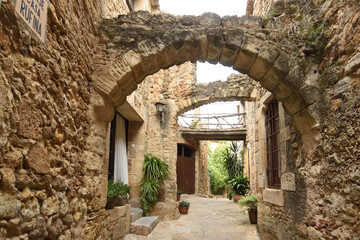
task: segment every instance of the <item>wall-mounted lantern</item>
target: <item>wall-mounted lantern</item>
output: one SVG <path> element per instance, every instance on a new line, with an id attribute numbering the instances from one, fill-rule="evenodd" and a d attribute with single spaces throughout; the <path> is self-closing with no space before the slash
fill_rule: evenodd
<path id="1" fill-rule="evenodd" d="M 157 111 L 160 115 L 160 122 L 163 122 L 164 111 L 165 105 L 164 103 L 158 102 L 156 103 L 155 104 Z"/>

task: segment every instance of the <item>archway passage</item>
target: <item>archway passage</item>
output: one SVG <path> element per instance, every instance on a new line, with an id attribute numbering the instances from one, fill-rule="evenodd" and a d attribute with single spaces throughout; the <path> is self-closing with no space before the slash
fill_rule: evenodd
<path id="1" fill-rule="evenodd" d="M 181 193 L 190 194 L 194 194 L 195 192 L 195 161 L 194 150 L 190 147 L 183 144 L 178 144 L 177 149 L 178 149 L 177 158 L 176 170 L 177 174 L 177 188 L 183 192 Z"/>
<path id="2" fill-rule="evenodd" d="M 290 56 L 285 52 L 275 46 L 275 41 L 266 25 L 260 17 L 246 16 L 242 17 L 228 16 L 221 18 L 217 14 L 206 13 L 198 17 L 194 16 L 187 16 L 177 17 L 167 14 L 152 15 L 142 11 L 120 16 L 116 19 L 104 19 L 98 30 L 107 46 L 106 52 L 96 60 L 96 71 L 93 75 L 94 88 L 114 106 L 121 104 L 130 93 L 135 90 L 145 77 L 163 69 L 189 61 L 207 61 L 214 64 L 219 62 L 225 66 L 231 66 L 236 70 L 249 76 L 274 95 L 277 100 L 282 102 L 287 113 L 293 117 L 295 126 L 303 133 L 316 126 L 316 122 L 310 113 L 312 111 L 308 108 L 313 102 L 312 92 L 306 85 L 303 70 L 297 62 L 295 57 Z M 197 99 L 193 98 L 183 109 L 196 104 Z"/>

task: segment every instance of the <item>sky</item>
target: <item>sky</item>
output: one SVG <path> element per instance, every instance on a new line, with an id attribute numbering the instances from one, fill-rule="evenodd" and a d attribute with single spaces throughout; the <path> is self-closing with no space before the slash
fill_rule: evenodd
<path id="1" fill-rule="evenodd" d="M 247 0 L 220 0 L 222 1 L 216 0 L 182 0 L 178 1 L 172 0 L 159 0 L 161 10 L 177 15 L 200 15 L 205 12 L 212 12 L 216 13 L 222 17 L 228 15 L 236 15 L 241 16 L 245 14 L 246 8 Z"/>
<path id="2" fill-rule="evenodd" d="M 212 12 L 216 13 L 221 17 L 228 15 L 235 15 L 240 16 L 245 15 L 247 0 L 184 0 L 177 1 L 173 0 L 159 0 L 160 8 L 163 11 L 176 15 L 200 15 L 206 12 Z M 220 64 L 214 65 L 207 63 L 203 63 L 197 62 L 197 83 L 206 83 L 218 80 L 225 81 L 231 73 L 238 73 L 238 72 L 229 67 L 225 67 Z M 206 105 L 201 107 L 201 113 L 232 113 L 237 112 L 236 104 L 230 104 L 229 102 L 223 103 L 217 102 L 217 103 Z"/>

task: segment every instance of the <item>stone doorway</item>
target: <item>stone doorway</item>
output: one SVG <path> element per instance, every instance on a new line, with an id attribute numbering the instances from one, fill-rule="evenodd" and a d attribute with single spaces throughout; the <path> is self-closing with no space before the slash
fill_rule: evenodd
<path id="1" fill-rule="evenodd" d="M 177 188 L 183 192 L 181 193 L 190 194 L 194 194 L 195 192 L 195 150 L 190 147 L 183 144 L 178 144 L 177 147 L 177 163 L 176 167 L 177 175 Z"/>

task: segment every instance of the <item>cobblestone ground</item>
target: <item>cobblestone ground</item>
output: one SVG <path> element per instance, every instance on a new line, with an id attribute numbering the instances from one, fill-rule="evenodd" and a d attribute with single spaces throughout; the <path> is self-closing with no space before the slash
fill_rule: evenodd
<path id="1" fill-rule="evenodd" d="M 211 198 L 206 198 L 190 195 L 182 195 L 181 200 L 185 200 L 190 202 L 190 207 L 188 215 L 182 215 L 179 220 L 166 221 L 160 222 L 151 234 L 147 236 L 139 236 L 128 234 L 124 240 L 201 240 L 260 240 L 256 230 L 256 225 L 250 224 L 247 213 L 243 214 L 240 211 L 239 207 L 234 202 L 224 198 L 215 199 Z"/>

